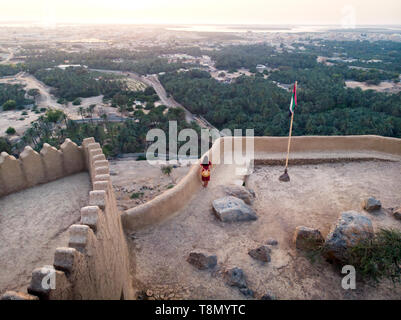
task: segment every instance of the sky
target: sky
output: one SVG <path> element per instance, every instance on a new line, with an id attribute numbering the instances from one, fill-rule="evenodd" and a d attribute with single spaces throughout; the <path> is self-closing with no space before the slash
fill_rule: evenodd
<path id="1" fill-rule="evenodd" d="M 401 0 L 272 0 L 113 0 L 0 0 L 0 21 L 32 21 L 46 23 L 72 22 L 77 23 L 145 23 L 168 24 L 312 24 L 318 24 L 341 25 L 345 22 L 350 21 L 357 25 L 401 24 Z"/>

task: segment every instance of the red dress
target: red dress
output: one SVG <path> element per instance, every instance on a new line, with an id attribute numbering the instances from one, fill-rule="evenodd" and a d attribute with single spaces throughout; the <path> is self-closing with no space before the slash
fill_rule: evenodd
<path id="1" fill-rule="evenodd" d="M 202 181 L 210 181 L 210 169 L 211 163 L 210 160 L 208 164 L 201 164 L 202 170 L 201 174 L 202 178 Z"/>

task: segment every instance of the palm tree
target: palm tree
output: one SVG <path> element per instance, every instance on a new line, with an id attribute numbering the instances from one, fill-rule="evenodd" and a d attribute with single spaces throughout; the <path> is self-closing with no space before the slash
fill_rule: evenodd
<path id="1" fill-rule="evenodd" d="M 82 120 L 83 120 L 84 109 L 81 105 L 78 110 L 78 112 L 81 116 Z"/>

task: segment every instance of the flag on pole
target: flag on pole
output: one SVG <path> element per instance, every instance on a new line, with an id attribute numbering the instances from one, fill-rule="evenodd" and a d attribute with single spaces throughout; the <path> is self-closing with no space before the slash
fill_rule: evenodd
<path id="1" fill-rule="evenodd" d="M 294 84 L 291 100 L 290 107 L 289 106 L 290 116 L 292 115 L 294 111 L 296 106 L 297 106 L 297 101 L 296 88 L 296 84 Z"/>

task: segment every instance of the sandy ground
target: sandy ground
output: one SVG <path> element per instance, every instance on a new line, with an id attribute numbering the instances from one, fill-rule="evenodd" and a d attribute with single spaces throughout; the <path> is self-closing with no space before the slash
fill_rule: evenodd
<path id="1" fill-rule="evenodd" d="M 368 90 L 372 90 L 380 92 L 382 92 L 397 93 L 401 91 L 401 84 L 388 81 L 383 81 L 378 85 L 370 85 L 365 82 L 351 81 L 345 81 L 346 85 L 346 87 L 351 88 L 355 88 L 359 87 L 360 88 L 364 91 Z"/>
<path id="2" fill-rule="evenodd" d="M 169 177 L 161 172 L 161 165 L 150 165 L 147 161 L 125 160 L 112 160 L 110 163 L 110 170 L 113 186 L 116 196 L 118 206 L 120 210 L 127 210 L 150 200 L 162 193 L 179 182 L 180 179 L 187 174 L 190 168 L 184 164 L 174 169 Z M 135 193 L 138 194 L 138 198 L 130 199 L 131 195 Z"/>
<path id="3" fill-rule="evenodd" d="M 0 295 L 7 290 L 17 290 L 24 291 L 29 283 L 32 272 L 34 268 L 53 264 L 54 250 L 58 247 L 64 247 L 68 245 L 68 227 L 80 220 L 80 208 L 87 204 L 90 187 L 89 177 L 87 173 L 81 173 L 61 179 L 0 198 Z"/>
<path id="4" fill-rule="evenodd" d="M 231 167 L 223 166 L 213 173 L 210 186 L 197 194 L 186 208 L 168 220 L 160 224 L 137 232 L 128 236 L 131 251 L 136 255 L 135 284 L 139 290 L 151 290 L 154 297 L 158 299 L 244 299 L 243 295 L 235 288 L 227 286 L 222 279 L 220 270 L 230 266 L 238 266 L 244 270 L 250 288 L 255 291 L 255 297 L 259 298 L 266 293 L 273 294 L 278 299 L 401 299 L 401 286 L 395 287 L 388 281 L 383 281 L 379 286 L 373 287 L 366 283 L 357 282 L 357 290 L 347 291 L 341 288 L 342 275 L 333 266 L 322 260 L 312 261 L 294 248 L 291 241 L 295 227 L 301 225 L 319 228 L 324 237 L 343 211 L 356 210 L 362 212 L 360 204 L 363 198 L 372 195 L 381 200 L 384 208 L 395 207 L 401 205 L 401 179 L 400 181 L 401 162 L 387 162 L 370 161 L 343 163 L 296 166 L 290 168 L 291 183 L 278 182 L 278 178 L 283 169 L 276 166 L 255 166 L 255 172 L 248 178 L 248 186 L 256 192 L 256 199 L 253 206 L 259 216 L 258 221 L 227 224 L 218 221 L 211 211 L 211 201 L 223 195 L 220 185 L 229 183 L 234 178 Z M 187 255 L 194 249 L 202 249 L 217 254 L 219 267 L 215 272 L 197 270 L 186 262 Z M 253 259 L 247 254 L 248 250 L 265 243 L 270 237 L 279 241 L 278 247 L 272 246 L 271 262 L 265 265 Z M 401 229 L 401 223 L 395 220 L 385 211 L 378 215 L 365 214 L 372 219 L 375 229 L 385 226 Z"/>
<path id="5" fill-rule="evenodd" d="M 86 98 L 81 98 L 81 105 L 75 106 L 70 102 L 66 105 L 57 103 L 57 98 L 49 92 L 53 89 L 31 75 L 22 72 L 14 76 L 0 78 L 0 83 L 17 84 L 21 84 L 25 86 L 25 90 L 27 91 L 34 88 L 39 90 L 41 96 L 36 99 L 37 108 L 51 108 L 63 110 L 65 114 L 67 114 L 69 118 L 74 120 L 82 118 L 79 112 L 80 107 L 87 108 L 92 104 L 97 105 L 93 117 L 100 117 L 99 113 L 103 113 L 121 115 L 116 108 L 113 108 L 108 105 L 103 103 L 103 95 Z M 5 132 L 8 127 L 12 127 L 16 130 L 17 134 L 10 137 L 11 139 L 16 138 L 24 133 L 30 126 L 32 122 L 37 120 L 44 113 L 37 114 L 28 109 L 23 110 L 16 110 L 0 112 L 0 136 L 6 136 Z M 23 111 L 27 111 L 27 115 L 22 115 Z"/>

